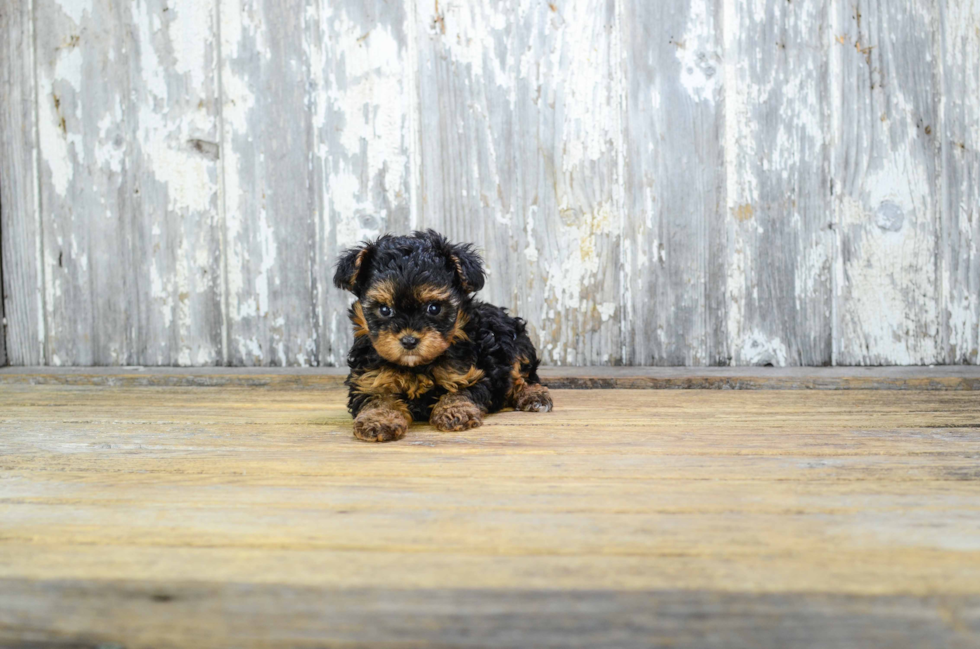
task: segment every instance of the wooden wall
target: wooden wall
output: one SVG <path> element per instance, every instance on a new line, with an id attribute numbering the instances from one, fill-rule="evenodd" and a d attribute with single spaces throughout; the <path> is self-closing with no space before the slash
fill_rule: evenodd
<path id="1" fill-rule="evenodd" d="M 402 0 L 13 0 L 0 6 L 0 218 L 8 362 L 17 365 L 342 365 L 351 338 L 344 314 L 350 299 L 329 284 L 336 251 L 368 236 L 428 227 L 477 244 L 490 264 L 485 297 L 526 316 L 546 362 L 553 364 L 779 365 L 977 363 L 980 331 L 980 0 Z"/>

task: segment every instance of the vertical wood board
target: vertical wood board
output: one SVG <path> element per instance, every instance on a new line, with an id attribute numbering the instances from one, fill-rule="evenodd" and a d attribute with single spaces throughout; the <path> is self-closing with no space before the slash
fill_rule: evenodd
<path id="1" fill-rule="evenodd" d="M 33 2 L 26 1 L 0 5 L 0 146 L 0 256 L 3 304 L 0 310 L 6 323 L 3 329 L 5 362 L 16 365 L 45 365 L 44 343 L 43 270 L 39 262 L 41 242 L 36 166 L 37 145 L 36 141 L 33 27 Z"/>
<path id="2" fill-rule="evenodd" d="M 476 241 L 487 259 L 488 281 L 483 297 L 525 318 L 544 361 L 551 364 L 615 364 L 622 361 L 620 255 L 623 218 L 621 178 L 620 33 L 612 0 L 578 0 L 564 3 L 528 2 L 420 3 L 418 15 L 422 225 L 440 230 L 455 240 Z"/>
<path id="3" fill-rule="evenodd" d="M 339 254 L 345 249 L 388 232 L 409 233 L 417 224 L 418 135 L 415 130 L 417 97 L 414 43 L 408 36 L 415 29 L 411 3 L 392 4 L 383 0 L 365 0 L 345 3 L 319 2 L 313 5 L 311 20 L 306 32 L 311 78 L 308 102 L 313 134 L 311 157 L 316 224 L 315 273 L 317 291 L 315 306 L 319 325 L 316 362 L 323 365 L 344 365 L 353 337 L 346 311 L 354 297 L 332 285 L 333 267 Z"/>
<path id="4" fill-rule="evenodd" d="M 49 364 L 95 364 L 208 365 L 220 361 L 220 274 L 217 213 L 218 186 L 213 7 L 205 3 L 148 1 L 131 4 L 95 0 L 81 3 L 37 0 L 37 45 L 39 161 L 43 233 L 43 259 Z"/>
<path id="5" fill-rule="evenodd" d="M 724 161 L 723 47 L 720 2 L 697 0 L 685 3 L 656 3 L 634 0 L 626 2 L 623 21 L 625 58 L 622 74 L 626 76 L 625 174 L 624 279 L 624 344 L 627 364 L 674 365 L 699 365 L 727 363 L 725 279 Z"/>
<path id="6" fill-rule="evenodd" d="M 772 365 L 977 363 L 980 340 L 980 0 L 872 0 L 685 0 L 666 4 L 628 0 L 477 0 L 465 3 L 430 0 L 138 0 L 31 0 L 0 8 L 0 91 L 0 262 L 5 326 L 0 365 L 343 365 L 352 334 L 345 314 L 352 298 L 332 285 L 333 266 L 341 250 L 382 233 L 433 227 L 457 241 L 472 241 L 486 256 L 489 278 L 481 297 L 524 317 L 547 365 Z"/>
<path id="7" fill-rule="evenodd" d="M 828 66 L 830 1 L 791 3 L 780 0 L 741 0 L 725 2 L 726 57 L 725 74 L 725 138 L 727 206 L 727 331 L 731 361 L 739 365 L 823 365 L 832 362 L 832 306 L 831 279 L 833 240 L 827 157 Z"/>
<path id="8" fill-rule="evenodd" d="M 836 144 L 832 170 L 839 242 L 836 285 L 835 362 L 842 365 L 927 364 L 944 361 L 940 332 L 940 166 L 939 150 L 941 89 L 939 79 L 939 12 L 937 4 L 926 0 L 860 1 L 837 4 L 833 77 L 839 80 L 836 90 Z"/>
<path id="9" fill-rule="evenodd" d="M 943 197 L 942 204 L 942 309 L 941 332 L 945 357 L 939 359 L 948 363 L 977 363 L 980 344 L 980 0 L 950 0 L 942 5 L 942 120 L 941 136 Z"/>
<path id="10" fill-rule="evenodd" d="M 320 280 L 315 275 L 316 236 L 315 199 L 311 165 L 314 130 L 308 114 L 308 87 L 311 75 L 305 44 L 308 4 L 298 1 L 268 0 L 220 0 L 222 127 L 225 235 L 227 362 L 232 365 L 314 365 L 317 357 L 317 322 L 314 297 Z"/>

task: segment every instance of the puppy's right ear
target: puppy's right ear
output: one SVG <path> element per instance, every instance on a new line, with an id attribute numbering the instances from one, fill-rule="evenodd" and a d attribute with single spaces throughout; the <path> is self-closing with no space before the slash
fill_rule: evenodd
<path id="1" fill-rule="evenodd" d="M 358 294 L 358 287 L 366 277 L 369 264 L 376 245 L 372 243 L 364 243 L 361 247 L 348 249 L 342 253 L 336 264 L 333 282 L 338 288 Z"/>

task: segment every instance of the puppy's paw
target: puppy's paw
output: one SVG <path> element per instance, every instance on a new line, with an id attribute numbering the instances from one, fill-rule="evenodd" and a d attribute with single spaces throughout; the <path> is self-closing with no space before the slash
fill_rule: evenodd
<path id="1" fill-rule="evenodd" d="M 548 390 L 545 386 L 538 384 L 525 384 L 514 396 L 514 407 L 516 410 L 533 412 L 550 412 L 553 408 L 553 404 L 552 399 Z"/>
<path id="2" fill-rule="evenodd" d="M 430 423 L 440 431 L 461 431 L 471 429 L 482 425 L 484 412 L 481 408 L 468 398 L 463 396 L 450 394 L 443 396 L 433 409 L 430 418 Z"/>
<path id="3" fill-rule="evenodd" d="M 386 407 L 377 407 L 361 411 L 354 421 L 353 433 L 356 438 L 369 442 L 385 442 L 398 440 L 405 436 L 410 421 L 404 412 Z"/>

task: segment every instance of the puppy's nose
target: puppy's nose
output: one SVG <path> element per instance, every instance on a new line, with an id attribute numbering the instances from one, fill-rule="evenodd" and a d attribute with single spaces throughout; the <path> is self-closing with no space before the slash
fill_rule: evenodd
<path id="1" fill-rule="evenodd" d="M 400 341 L 403 347 L 409 350 L 413 349 L 417 346 L 419 342 L 419 338 L 409 335 L 401 337 Z"/>

